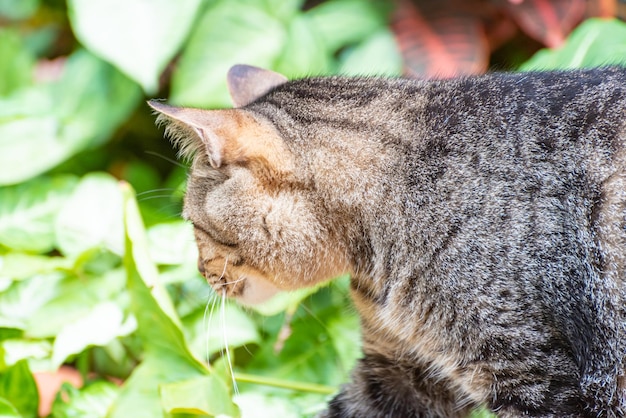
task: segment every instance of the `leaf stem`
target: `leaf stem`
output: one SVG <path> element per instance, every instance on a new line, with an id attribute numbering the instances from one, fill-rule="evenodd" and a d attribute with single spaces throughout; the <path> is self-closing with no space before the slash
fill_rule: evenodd
<path id="1" fill-rule="evenodd" d="M 251 383 L 282 388 L 306 392 L 330 395 L 337 391 L 337 387 L 311 383 L 306 383 L 287 380 L 274 378 L 270 378 L 261 376 L 235 372 L 234 375 L 236 381 L 244 383 Z"/>

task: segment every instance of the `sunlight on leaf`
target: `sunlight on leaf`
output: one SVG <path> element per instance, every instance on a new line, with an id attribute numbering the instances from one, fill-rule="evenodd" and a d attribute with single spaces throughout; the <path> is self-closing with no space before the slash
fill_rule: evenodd
<path id="1" fill-rule="evenodd" d="M 230 394 L 227 385 L 215 374 L 211 375 L 172 383 L 163 384 L 160 386 L 161 402 L 166 412 L 173 413 L 188 413 L 215 416 L 220 416 L 239 417 L 239 411 L 236 405 L 230 401 Z"/>
<path id="2" fill-rule="evenodd" d="M 92 248 L 102 246 L 117 254 L 123 254 L 123 212 L 122 197 L 116 179 L 107 173 L 90 173 L 81 180 L 70 197 L 65 203 L 56 220 L 55 228 L 59 249 L 66 255 L 74 256 Z"/>
<path id="3" fill-rule="evenodd" d="M 0 188 L 0 244 L 13 250 L 43 253 L 51 250 L 55 245 L 56 241 L 54 223 L 58 212 L 69 198 L 77 183 L 77 179 L 72 176 L 58 176 L 49 178 L 39 178 L 27 183 Z M 0 265 L 0 276 L 4 275 L 2 265 Z"/>
<path id="4" fill-rule="evenodd" d="M 148 94 L 154 94 L 158 88 L 158 78 L 165 67 L 181 46 L 186 37 L 201 4 L 201 0 L 179 0 L 175 2 L 168 0 L 69 0 L 68 4 L 70 21 L 79 40 L 97 54 L 117 67 L 140 84 Z"/>
<path id="5" fill-rule="evenodd" d="M 524 71 L 535 70 L 589 68 L 598 66 L 615 65 L 626 65 L 626 23 L 617 20 L 597 19 L 588 19 L 573 31 L 562 47 L 554 50 L 546 49 L 539 51 L 528 61 L 519 68 Z"/>
<path id="6" fill-rule="evenodd" d="M 399 76 L 402 71 L 402 58 L 398 50 L 392 33 L 385 29 L 374 33 L 357 46 L 347 49 L 341 56 L 341 62 L 339 73 L 343 75 L 358 76 Z"/>
<path id="7" fill-rule="evenodd" d="M 243 63 L 269 68 L 283 48 L 286 37 L 285 29 L 281 23 L 265 11 L 251 4 L 236 3 L 222 0 L 206 10 L 192 34 L 172 78 L 172 88 L 171 99 L 173 103 L 202 107 L 224 107 L 232 105 L 225 82 L 227 72 L 232 65 Z"/>
<path id="8" fill-rule="evenodd" d="M 132 188 L 123 182 L 120 186 L 124 197 L 125 217 L 125 240 L 126 246 L 124 262 L 128 278 L 127 286 L 131 297 L 131 309 L 137 319 L 138 326 L 137 335 L 141 338 L 144 349 L 143 361 L 134 371 L 123 387 L 118 398 L 113 405 L 107 417 L 112 418 L 125 418 L 131 416 L 137 418 L 150 418 L 163 415 L 160 404 L 159 385 L 202 377 L 209 375 L 209 370 L 191 354 L 179 325 L 180 321 L 172 307 L 171 301 L 165 303 L 169 298 L 158 282 L 154 265 L 149 268 L 151 262 L 148 257 L 145 232 Z M 167 313 L 162 309 L 164 305 L 171 311 Z M 147 278 L 143 277 L 144 271 L 152 277 Z M 161 299 L 157 303 L 156 295 Z M 140 269 L 139 260 L 143 263 Z"/>
<path id="9" fill-rule="evenodd" d="M 29 179 L 54 167 L 83 149 L 99 144 L 108 139 L 115 129 L 127 118 L 139 99 L 140 88 L 110 65 L 83 50 L 77 50 L 65 61 L 61 78 L 49 84 L 39 84 L 26 89 L 22 89 L 5 98 L 0 97 L 0 185 L 14 184 Z"/>
<path id="10" fill-rule="evenodd" d="M 81 352 L 89 346 L 95 345 L 100 346 L 104 346 L 117 337 L 124 336 L 135 330 L 136 324 L 134 317 L 124 321 L 124 314 L 119 306 L 111 302 L 105 301 L 93 307 L 86 315 L 75 321 L 67 324 L 62 328 L 55 338 L 53 346 L 52 367 L 57 368 L 70 356 Z"/>
<path id="11" fill-rule="evenodd" d="M 57 397 L 54 402 L 52 408 L 51 418 L 67 418 L 71 417 L 90 418 L 104 418 L 109 408 L 117 397 L 119 389 L 115 384 L 107 381 L 100 380 L 91 383 L 80 389 L 78 389 L 69 384 L 64 384 L 60 392 L 62 395 Z"/>

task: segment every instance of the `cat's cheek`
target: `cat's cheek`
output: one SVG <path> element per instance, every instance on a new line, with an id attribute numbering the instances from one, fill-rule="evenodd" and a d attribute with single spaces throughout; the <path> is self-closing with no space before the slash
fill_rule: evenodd
<path id="1" fill-rule="evenodd" d="M 237 303 L 247 306 L 252 306 L 260 304 L 267 301 L 281 291 L 281 290 L 267 280 L 255 277 L 246 279 L 245 287 L 241 295 L 236 296 Z"/>

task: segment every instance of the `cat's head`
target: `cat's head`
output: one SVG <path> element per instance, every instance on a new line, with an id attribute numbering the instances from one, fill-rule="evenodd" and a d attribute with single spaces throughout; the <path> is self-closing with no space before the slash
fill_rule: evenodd
<path id="1" fill-rule="evenodd" d="M 218 294 L 233 297 L 246 305 L 262 302 L 281 290 L 290 290 L 314 285 L 347 271 L 347 264 L 342 246 L 328 221 L 328 216 L 307 170 L 298 156 L 290 150 L 273 124 L 267 119 L 244 107 L 288 80 L 282 75 L 250 66 L 234 66 L 228 74 L 228 84 L 236 109 L 208 110 L 174 107 L 154 100 L 148 104 L 159 113 L 159 121 L 165 124 L 167 133 L 185 157 L 192 161 L 182 215 L 193 224 L 199 252 L 198 268 Z"/>

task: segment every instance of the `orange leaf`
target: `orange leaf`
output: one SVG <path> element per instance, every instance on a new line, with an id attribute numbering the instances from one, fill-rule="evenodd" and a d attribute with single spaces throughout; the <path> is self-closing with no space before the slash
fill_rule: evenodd
<path id="1" fill-rule="evenodd" d="M 460 3 L 454 0 L 430 1 L 423 1 L 416 4 L 406 0 L 401 0 L 392 19 L 392 28 L 404 60 L 406 74 L 415 77 L 447 78 L 458 75 L 483 73 L 488 67 L 489 47 L 478 13 L 463 13 L 462 8 L 456 7 Z"/>
<path id="2" fill-rule="evenodd" d="M 511 0 L 502 1 L 505 10 L 510 14 L 524 32 L 533 38 L 552 48 L 558 47 L 562 44 L 569 33 L 584 17 L 586 6 L 586 0 L 525 0 L 512 2 Z"/>

